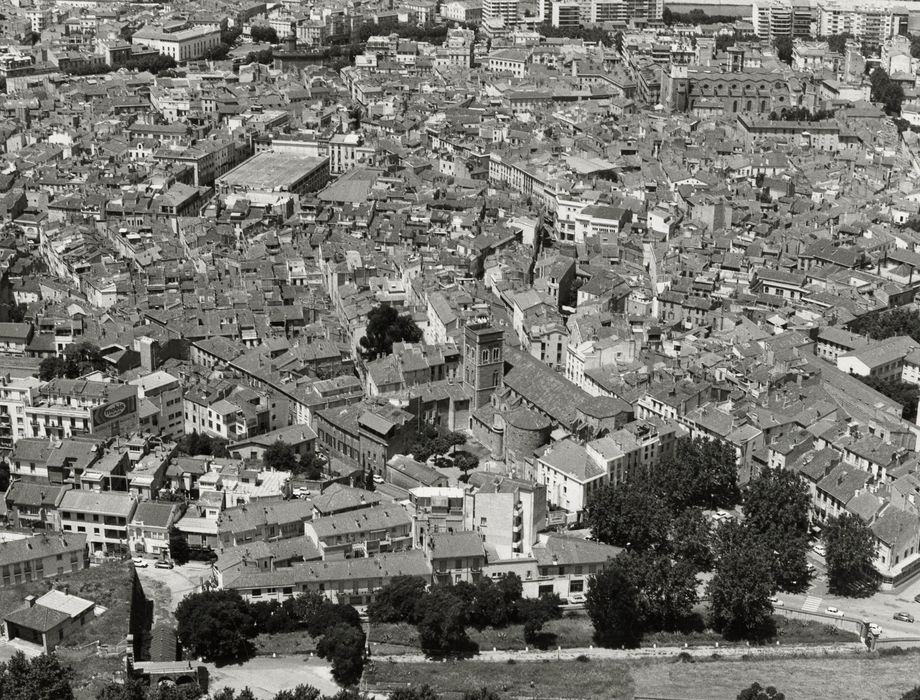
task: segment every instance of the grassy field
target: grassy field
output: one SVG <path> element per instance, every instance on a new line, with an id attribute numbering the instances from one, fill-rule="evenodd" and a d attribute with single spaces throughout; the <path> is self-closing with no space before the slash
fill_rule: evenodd
<path id="1" fill-rule="evenodd" d="M 637 694 L 654 697 L 677 698 L 684 700 L 732 700 L 744 688 L 756 681 L 763 686 L 773 685 L 791 700 L 801 698 L 816 700 L 863 700 L 869 698 L 897 698 L 920 683 L 917 654 L 879 658 L 863 657 L 765 660 L 761 661 L 719 661 L 700 663 L 661 663 L 632 665 L 629 670 Z"/>
<path id="2" fill-rule="evenodd" d="M 509 697 L 576 698 L 605 698 L 610 700 L 633 697 L 633 685 L 626 665 L 614 662 L 596 662 L 560 661 L 507 664 L 472 661 L 458 661 L 441 663 L 370 663 L 364 677 L 369 687 L 385 691 L 409 684 L 416 685 L 428 684 L 441 693 L 460 694 L 487 686 Z"/>
<path id="3" fill-rule="evenodd" d="M 917 653 L 902 656 L 868 657 L 785 658 L 776 660 L 680 662 L 674 661 L 639 661 L 626 663 L 594 660 L 585 662 L 571 661 L 521 662 L 514 664 L 462 661 L 428 664 L 371 662 L 364 678 L 371 689 L 386 692 L 402 686 L 426 684 L 450 698 L 480 687 L 488 687 L 505 697 L 568 698 L 631 698 L 638 696 L 687 700 L 734 700 L 740 691 L 756 681 L 763 686 L 774 685 L 790 699 L 827 700 L 864 700 L 868 698 L 897 698 L 920 683 Z"/>
<path id="4" fill-rule="evenodd" d="M 259 634 L 254 641 L 257 655 L 270 655 L 276 653 L 280 655 L 293 655 L 302 654 L 306 655 L 315 651 L 317 641 L 304 631 L 274 634 Z"/>

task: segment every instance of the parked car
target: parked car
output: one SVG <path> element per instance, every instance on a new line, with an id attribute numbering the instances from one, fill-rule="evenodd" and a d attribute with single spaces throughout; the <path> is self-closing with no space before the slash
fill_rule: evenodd
<path id="1" fill-rule="evenodd" d="M 583 593 L 571 593 L 568 597 L 568 602 L 571 604 L 584 604 L 586 601 L 586 595 Z"/>
<path id="2" fill-rule="evenodd" d="M 379 484 L 384 483 L 384 478 L 378 474 L 374 474 L 372 478 L 374 482 L 375 483 Z"/>
<path id="3" fill-rule="evenodd" d="M 881 635 L 883 631 L 879 625 L 875 623 L 869 623 L 869 629 L 870 633 L 877 637 Z"/>
<path id="4" fill-rule="evenodd" d="M 822 557 L 826 556 L 826 549 L 824 545 L 820 544 L 816 544 L 811 548 L 815 553 Z"/>
<path id="5" fill-rule="evenodd" d="M 156 562 L 154 566 L 159 569 L 174 569 L 174 564 L 170 561 L 165 560 L 161 560 Z"/>
<path id="6" fill-rule="evenodd" d="M 135 557 L 132 561 L 134 566 L 137 568 L 144 568 L 148 567 L 148 561 L 141 557 Z"/>
<path id="7" fill-rule="evenodd" d="M 920 603 L 920 594 L 919 594 L 914 597 L 914 601 Z"/>
<path id="8" fill-rule="evenodd" d="M 775 606 L 781 606 L 783 605 L 783 601 L 778 598 L 778 597 L 774 595 L 769 598 L 769 601 Z"/>
<path id="9" fill-rule="evenodd" d="M 899 612 L 894 614 L 893 619 L 910 623 L 914 623 L 914 617 L 910 614 L 906 612 Z"/>
<path id="10" fill-rule="evenodd" d="M 832 606 L 828 606 L 826 610 L 827 613 L 830 614 L 839 616 L 843 617 L 843 612 L 836 607 Z"/>

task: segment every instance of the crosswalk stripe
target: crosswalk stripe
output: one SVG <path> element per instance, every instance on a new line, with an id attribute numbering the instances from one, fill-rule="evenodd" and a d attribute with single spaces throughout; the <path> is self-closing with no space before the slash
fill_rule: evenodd
<path id="1" fill-rule="evenodd" d="M 807 596 L 805 600 L 802 605 L 802 611 L 815 612 L 819 609 L 822 600 L 820 597 L 812 596 Z"/>

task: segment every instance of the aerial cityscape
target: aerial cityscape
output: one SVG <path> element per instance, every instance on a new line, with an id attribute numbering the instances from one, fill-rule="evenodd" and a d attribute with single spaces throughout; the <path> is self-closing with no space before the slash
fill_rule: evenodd
<path id="1" fill-rule="evenodd" d="M 887 0 L 318 0 L 312 1 L 2 0 L 0 24 L 0 700 L 475 700 L 596 698 L 677 700 L 920 699 L 920 175 L 920 4 Z"/>

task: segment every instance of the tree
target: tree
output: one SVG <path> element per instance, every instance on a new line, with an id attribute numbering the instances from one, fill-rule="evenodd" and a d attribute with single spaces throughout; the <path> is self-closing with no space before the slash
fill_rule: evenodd
<path id="1" fill-rule="evenodd" d="M 793 45 L 792 37 L 781 35 L 775 38 L 773 43 L 777 53 L 777 57 L 780 61 L 791 65 L 792 61 Z"/>
<path id="2" fill-rule="evenodd" d="M 665 7 L 663 10 L 662 17 L 663 22 L 668 26 L 671 26 L 673 23 L 673 14 L 670 8 Z"/>
<path id="3" fill-rule="evenodd" d="M 767 469 L 750 482 L 744 494 L 745 527 L 774 555 L 774 576 L 777 587 L 782 590 L 797 592 L 803 591 L 809 581 L 807 554 L 809 543 L 809 534 L 811 499 L 803 480 L 796 472 L 782 469 Z"/>
<path id="4" fill-rule="evenodd" d="M 176 611 L 178 637 L 182 643 L 192 654 L 209 660 L 236 661 L 248 658 L 254 651 L 250 639 L 256 635 L 256 626 L 248 605 L 235 590 L 212 590 L 187 595 L 179 604 Z"/>
<path id="5" fill-rule="evenodd" d="M 875 340 L 883 340 L 893 336 L 909 336 L 920 343 L 920 311 L 907 308 L 899 308 L 888 311 L 863 315 L 851 322 L 848 327 L 852 332 L 861 335 L 866 335 Z M 908 221 L 907 225 L 915 230 L 920 230 L 920 221 Z"/>
<path id="6" fill-rule="evenodd" d="M 785 695 L 772 686 L 763 687 L 755 682 L 749 687 L 738 693 L 737 700 L 785 700 Z"/>
<path id="7" fill-rule="evenodd" d="M 882 67 L 877 67 L 870 76 L 871 91 L 870 98 L 873 102 L 877 102 L 882 103 L 887 114 L 892 115 L 896 115 L 900 114 L 901 104 L 904 98 L 904 94 L 903 89 L 899 83 L 891 80 L 887 72 Z"/>
<path id="8" fill-rule="evenodd" d="M 371 360 L 391 354 L 393 342 L 418 342 L 422 337 L 422 333 L 409 314 L 400 315 L 396 309 L 385 303 L 377 306 L 368 313 L 366 335 L 361 338 L 360 342 L 365 358 Z"/>
<path id="9" fill-rule="evenodd" d="M 96 700 L 148 700 L 148 685 L 141 680 L 128 677 L 123 684 L 112 681 L 108 683 L 100 689 L 96 696 Z M 233 697 L 221 699 L 218 693 L 213 700 L 234 700 Z"/>
<path id="10" fill-rule="evenodd" d="M 561 609 L 562 601 L 558 594 L 551 594 L 544 594 L 535 599 L 531 598 L 521 599 L 517 605 L 518 618 L 523 624 L 523 632 L 525 641 L 529 643 L 539 643 L 542 629 L 546 622 L 561 617 Z"/>
<path id="11" fill-rule="evenodd" d="M 189 547 L 186 537 L 175 527 L 170 527 L 168 532 L 169 536 L 169 551 L 170 557 L 177 565 L 183 565 L 189 561 Z"/>
<path id="12" fill-rule="evenodd" d="M 692 565 L 698 571 L 709 571 L 713 564 L 712 541 L 712 529 L 709 521 L 700 508 L 691 507 L 684 510 L 672 520 L 670 534 L 670 548 L 674 558 Z"/>
<path id="13" fill-rule="evenodd" d="M 829 50 L 839 54 L 845 54 L 846 50 L 846 44 L 852 37 L 851 33 L 845 32 L 840 34 L 829 36 L 822 38 L 827 42 Z"/>
<path id="14" fill-rule="evenodd" d="M 693 607 L 698 601 L 696 567 L 690 563 L 672 560 L 669 555 L 652 552 L 633 553 L 627 552 L 619 556 L 638 593 L 641 627 L 645 630 L 659 630 L 672 631 L 684 629 L 691 618 Z"/>
<path id="15" fill-rule="evenodd" d="M 356 684 L 360 679 L 363 672 L 364 664 L 365 636 L 362 630 L 351 625 L 341 624 L 336 624 L 325 633 L 317 645 L 317 652 L 319 656 L 330 661 L 332 665 L 332 674 L 334 679 L 343 686 L 350 686 Z"/>
<path id="16" fill-rule="evenodd" d="M 447 588 L 442 586 L 435 588 L 427 595 L 418 600 L 415 614 L 420 645 L 423 651 L 429 655 L 441 655 L 465 651 L 470 648 L 471 643 L 466 633 L 467 613 L 464 602 Z"/>
<path id="17" fill-rule="evenodd" d="M 773 633 L 772 606 L 769 599 L 775 588 L 772 573 L 772 554 L 743 525 L 729 521 L 720 528 L 717 547 L 715 573 L 709 584 L 709 593 L 711 600 L 711 625 L 727 638 L 758 640 L 769 637 Z"/>
<path id="18" fill-rule="evenodd" d="M 735 506 L 739 498 L 735 449 L 726 442 L 699 437 L 692 439 L 684 436 L 676 441 L 673 455 L 663 460 L 652 470 L 652 480 L 656 491 L 676 511 L 693 506 L 710 509 Z"/>
<path id="19" fill-rule="evenodd" d="M 145 71 L 155 75 L 165 71 L 174 69 L 177 65 L 175 60 L 170 56 L 163 54 L 156 54 L 154 55 L 146 55 L 138 58 L 130 59 L 124 63 L 124 67 L 129 70 Z"/>
<path id="20" fill-rule="evenodd" d="M 299 460 L 294 447 L 280 439 L 278 439 L 265 450 L 263 454 L 263 463 L 266 469 L 282 471 L 297 471 L 296 466 Z"/>
<path id="21" fill-rule="evenodd" d="M 643 634 L 638 591 L 629 572 L 625 568 L 623 559 L 616 557 L 603 570 L 590 578 L 588 592 L 586 598 L 586 609 L 594 627 L 594 638 L 599 644 L 609 647 L 623 647 L 632 648 L 638 646 Z"/>
<path id="22" fill-rule="evenodd" d="M 902 409 L 901 415 L 906 420 L 914 422 L 917 415 L 917 406 L 920 399 L 920 388 L 916 385 L 895 379 L 887 380 L 871 376 L 859 376 L 858 378 L 866 385 L 901 405 Z"/>
<path id="23" fill-rule="evenodd" d="M 900 700 L 920 700 L 920 686 L 917 686 L 901 696 Z"/>
<path id="24" fill-rule="evenodd" d="M 426 595 L 426 585 L 423 578 L 416 576 L 398 576 L 380 590 L 367 608 L 368 617 L 373 622 L 388 622 L 392 623 L 403 622 L 416 623 L 416 613 L 416 603 Z"/>
<path id="25" fill-rule="evenodd" d="M 644 483 L 628 483 L 622 484 L 609 484 L 595 491 L 586 508 L 585 522 L 595 538 L 601 542 L 638 551 L 650 549 L 662 549 L 667 546 L 670 524 L 670 516 L 661 499 L 649 490 Z"/>
<path id="26" fill-rule="evenodd" d="M 274 696 L 273 700 L 321 700 L 321 695 L 319 690 L 311 686 L 300 684 L 293 688 L 280 691 Z"/>
<path id="27" fill-rule="evenodd" d="M 11 478 L 10 471 L 10 464 L 5 460 L 0 460 L 0 492 L 5 493 L 9 486 Z"/>
<path id="28" fill-rule="evenodd" d="M 250 34 L 253 42 L 262 43 L 279 44 L 279 37 L 276 30 L 270 26 L 256 25 L 251 28 Z"/>
<path id="29" fill-rule="evenodd" d="M 196 430 L 191 433 L 184 435 L 179 441 L 177 447 L 178 451 L 191 456 L 204 455 L 208 455 L 216 457 L 228 457 L 229 455 L 227 448 L 228 441 L 222 438 L 212 436 L 205 434 L 199 434 Z"/>
<path id="30" fill-rule="evenodd" d="M 231 48 L 230 46 L 224 43 L 220 43 L 215 46 L 205 51 L 202 58 L 206 60 L 212 60 L 216 61 L 223 60 L 227 57 Z"/>
<path id="31" fill-rule="evenodd" d="M 233 688 L 225 687 L 215 692 L 212 696 L 212 700 L 256 700 L 251 690 L 247 686 L 237 694 Z"/>
<path id="32" fill-rule="evenodd" d="M 61 662 L 57 656 L 45 654 L 29 659 L 21 652 L 17 651 L 7 663 L 0 663 L 0 697 L 4 700 L 73 700 L 74 694 L 71 685 L 74 674 L 72 669 Z"/>
<path id="33" fill-rule="evenodd" d="M 501 696 L 497 692 L 493 691 L 488 688 L 481 688 L 477 690 L 464 692 L 463 700 L 503 700 Z"/>
<path id="34" fill-rule="evenodd" d="M 874 578 L 872 565 L 876 552 L 876 539 L 871 529 L 859 516 L 845 512 L 838 517 L 830 519 L 825 528 L 823 534 L 826 547 L 826 558 L 829 588 L 831 592 L 844 595 L 851 595 L 863 592 L 868 587 L 874 587 Z"/>

